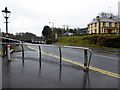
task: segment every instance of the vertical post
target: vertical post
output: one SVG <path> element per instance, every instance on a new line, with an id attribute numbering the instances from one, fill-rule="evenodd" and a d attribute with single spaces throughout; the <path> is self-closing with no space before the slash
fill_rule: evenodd
<path id="1" fill-rule="evenodd" d="M 6 45 L 4 44 L 2 44 L 2 56 L 5 57 L 6 55 Z"/>
<path id="2" fill-rule="evenodd" d="M 21 44 L 22 50 L 22 61 L 24 64 L 24 50 L 23 43 Z"/>
<path id="3" fill-rule="evenodd" d="M 59 77 L 59 83 L 60 83 L 62 75 L 62 66 L 60 65 Z"/>
<path id="4" fill-rule="evenodd" d="M 89 76 L 89 72 L 84 72 L 83 81 L 83 82 L 82 88 L 86 89 L 84 88 L 90 88 L 90 81 Z"/>
<path id="5" fill-rule="evenodd" d="M 88 70 L 88 56 L 87 49 L 85 49 L 84 52 L 84 69 L 87 70 Z"/>
<path id="6" fill-rule="evenodd" d="M 60 67 L 62 64 L 62 59 L 61 48 L 59 47 L 60 59 Z"/>
<path id="7" fill-rule="evenodd" d="M 7 58 L 9 62 L 10 59 L 10 45 L 7 45 Z"/>
<path id="8" fill-rule="evenodd" d="M 39 45 L 39 59 L 40 69 L 41 67 L 41 47 Z"/>
<path id="9" fill-rule="evenodd" d="M 59 84 L 61 80 L 62 70 L 62 58 L 61 47 L 59 47 L 60 60 L 59 64 L 60 68 L 59 79 Z"/>

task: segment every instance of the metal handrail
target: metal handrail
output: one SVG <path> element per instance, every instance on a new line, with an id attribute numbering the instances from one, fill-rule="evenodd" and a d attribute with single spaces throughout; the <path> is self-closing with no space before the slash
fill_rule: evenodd
<path id="1" fill-rule="evenodd" d="M 85 63 L 85 60 L 84 60 L 84 66 L 86 71 L 88 71 L 90 65 L 91 59 L 92 58 L 92 52 L 91 49 L 88 48 L 85 48 L 85 47 L 76 47 L 76 46 L 61 46 L 65 48 L 81 49 L 84 50 L 84 51 L 87 50 L 91 54 L 89 55 L 89 60 L 88 57 L 86 57 L 87 59 Z M 87 63 L 87 66 L 86 63 Z M 86 56 L 87 56 L 87 55 Z"/>
<path id="2" fill-rule="evenodd" d="M 84 60 L 84 70 L 87 71 L 88 71 L 90 64 L 92 56 L 92 52 L 91 49 L 83 47 L 70 46 L 66 46 L 56 45 L 46 45 L 42 47 L 58 47 L 59 48 L 60 58 L 60 65 L 62 65 L 62 56 L 61 47 L 64 48 L 70 48 L 77 49 L 81 49 L 85 51 L 87 50 L 89 53 L 90 54 L 88 58 L 88 56 L 87 54 L 86 56 L 84 52 L 84 56 L 86 60 Z M 40 45 L 34 44 L 35 45 L 27 43 L 23 45 L 25 45 L 39 46 L 41 49 Z M 41 52 L 40 50 L 39 52 Z"/>
<path id="3" fill-rule="evenodd" d="M 62 54 L 61 47 L 64 48 L 68 48 L 79 49 L 84 50 L 84 70 L 87 71 L 88 71 L 89 67 L 91 61 L 92 53 L 91 49 L 83 47 L 72 46 L 68 46 L 54 45 L 45 45 L 42 47 L 58 47 L 59 48 L 60 60 L 60 67 L 62 64 Z M 41 51 L 42 53 L 41 49 L 41 45 L 36 44 L 24 43 L 22 41 L 9 38 L 1 37 L 0 38 L 9 40 L 18 42 L 20 43 L 8 43 L 10 44 L 21 45 L 22 49 L 22 61 L 24 64 L 24 46 L 22 45 L 30 45 L 35 46 L 39 46 L 39 61 L 41 64 Z M 7 43 L 2 42 L 4 43 L 2 43 L 1 41 L 0 44 L 9 44 Z M 87 53 L 87 52 L 89 52 L 89 58 Z"/>
<path id="4" fill-rule="evenodd" d="M 18 42 L 21 43 L 22 43 L 22 41 L 14 39 L 4 37 L 0 37 L 0 39 L 5 39 Z"/>

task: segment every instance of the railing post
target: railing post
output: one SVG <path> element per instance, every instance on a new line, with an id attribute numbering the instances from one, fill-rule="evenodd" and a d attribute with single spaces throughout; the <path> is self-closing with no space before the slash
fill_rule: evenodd
<path id="1" fill-rule="evenodd" d="M 2 44 L 2 56 L 5 57 L 6 55 L 6 45 L 4 44 Z"/>
<path id="2" fill-rule="evenodd" d="M 40 69 L 41 67 L 41 47 L 39 45 L 39 57 Z"/>
<path id="3" fill-rule="evenodd" d="M 92 54 L 91 50 L 89 50 L 90 56 L 89 55 L 88 66 L 88 70 L 90 65 Z"/>
<path id="4" fill-rule="evenodd" d="M 22 61 L 24 64 L 24 48 L 23 43 L 21 44 L 22 50 Z"/>
<path id="5" fill-rule="evenodd" d="M 62 64 L 62 56 L 61 51 L 61 47 L 59 47 L 59 51 L 60 57 L 60 67 Z"/>
<path id="6" fill-rule="evenodd" d="M 7 58 L 9 62 L 10 60 L 10 45 L 7 45 Z"/>
<path id="7" fill-rule="evenodd" d="M 87 70 L 88 72 L 88 56 L 87 49 L 84 49 L 84 70 Z"/>

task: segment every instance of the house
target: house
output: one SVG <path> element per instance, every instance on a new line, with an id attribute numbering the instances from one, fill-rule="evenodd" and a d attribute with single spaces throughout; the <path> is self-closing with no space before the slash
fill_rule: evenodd
<path id="1" fill-rule="evenodd" d="M 43 44 L 44 42 L 44 40 L 40 37 L 33 37 L 32 39 L 32 43 L 39 43 Z"/>
<path id="2" fill-rule="evenodd" d="M 107 33 L 111 34 L 112 33 L 116 33 L 120 32 L 119 30 L 120 24 L 120 22 L 119 21 L 114 19 L 111 17 L 108 18 L 97 16 L 95 20 L 92 22 L 88 24 L 88 30 L 90 34 L 95 33 L 99 34 L 102 33 Z"/>
<path id="3" fill-rule="evenodd" d="M 87 34 L 88 32 L 88 28 L 82 28 L 78 29 L 75 33 L 76 34 Z"/>
<path id="4" fill-rule="evenodd" d="M 62 34 L 64 35 L 62 36 L 72 36 L 73 34 L 74 33 L 67 32 Z"/>

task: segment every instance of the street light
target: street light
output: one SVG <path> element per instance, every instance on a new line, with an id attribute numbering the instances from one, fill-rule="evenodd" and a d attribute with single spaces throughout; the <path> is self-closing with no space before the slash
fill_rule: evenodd
<path id="1" fill-rule="evenodd" d="M 6 35 L 8 34 L 8 18 L 10 17 L 11 12 L 9 11 L 8 10 L 7 7 L 5 7 L 5 10 L 2 10 L 2 12 L 5 19 L 6 19 L 6 22 L 5 23 L 6 23 Z M 8 37 L 6 36 L 6 37 Z"/>
<path id="2" fill-rule="evenodd" d="M 52 24 L 52 32 L 54 29 L 54 23 L 52 22 L 48 22 Z"/>
<path id="3" fill-rule="evenodd" d="M 58 40 L 58 36 L 57 32 L 54 31 L 54 23 L 52 22 L 48 22 L 52 24 L 52 31 L 54 35 L 54 43 L 57 38 Z"/>
<path id="4" fill-rule="evenodd" d="M 11 12 L 9 11 L 8 10 L 6 6 L 4 11 L 3 9 L 2 12 L 2 13 L 4 17 L 6 20 L 5 24 L 6 22 L 6 37 L 8 37 L 8 19 L 10 16 Z M 9 52 L 7 46 L 8 48 L 8 44 L 7 43 L 5 47 L 7 47 L 3 49 L 7 49 L 4 51 L 6 51 L 6 55 L 8 59 L 9 57 Z M 8 42 L 8 40 L 5 41 Z"/>

